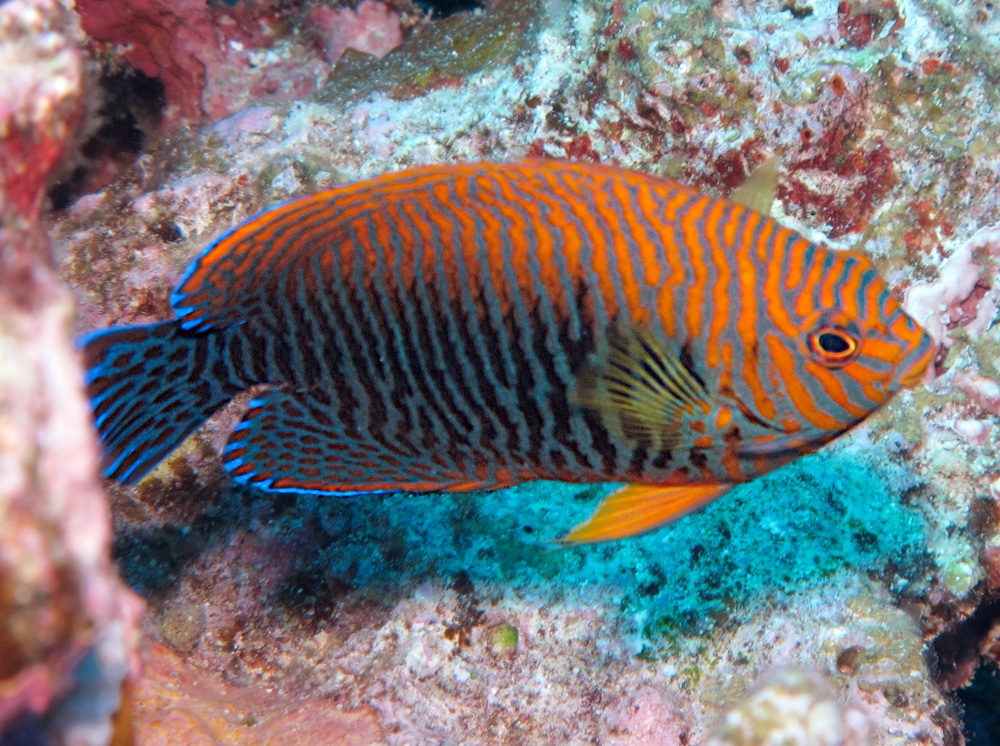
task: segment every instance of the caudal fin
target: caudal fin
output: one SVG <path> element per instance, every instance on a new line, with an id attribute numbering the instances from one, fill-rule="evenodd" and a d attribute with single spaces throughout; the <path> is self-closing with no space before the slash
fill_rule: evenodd
<path id="1" fill-rule="evenodd" d="M 178 322 L 172 321 L 144 326 L 111 328 L 85 336 L 79 342 L 85 356 L 87 389 L 104 452 L 101 468 L 104 476 L 129 484 L 135 483 L 150 471 L 216 410 L 243 388 L 213 375 L 213 363 L 219 359 L 218 351 L 223 343 L 220 332 L 203 334 L 184 332 Z"/>

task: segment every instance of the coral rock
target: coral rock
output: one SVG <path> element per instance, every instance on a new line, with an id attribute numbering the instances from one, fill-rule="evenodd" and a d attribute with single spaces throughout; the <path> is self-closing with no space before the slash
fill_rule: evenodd
<path id="1" fill-rule="evenodd" d="M 97 475 L 97 450 L 81 385 L 81 368 L 70 341 L 71 297 L 55 274 L 49 243 L 38 219 L 48 177 L 72 143 L 83 114 L 83 72 L 75 17 L 57 0 L 12 0 L 0 6 L 0 245 L 4 254 L 0 263 L 0 734 L 40 727 L 35 717 L 48 710 L 45 728 L 65 744 L 106 744 L 111 732 L 111 717 L 118 708 L 123 681 L 138 674 L 136 650 L 140 601 L 122 586 L 109 558 L 110 518 Z"/>
<path id="2" fill-rule="evenodd" d="M 146 746 L 176 746 L 180 744 L 251 744 L 255 746 L 283 746 L 294 743 L 309 744 L 313 746 L 368 746 L 382 742 L 382 733 L 369 710 L 342 711 L 326 698 L 282 696 L 261 690 L 230 685 L 210 673 L 186 666 L 181 658 L 163 646 L 153 642 L 147 656 L 148 671 L 137 693 L 136 715 L 138 741 Z"/>
<path id="3" fill-rule="evenodd" d="M 278 22 L 276 4 L 266 0 L 259 3 L 241 3 L 231 8 L 204 0 L 130 0 L 124 3 L 113 0 L 79 0 L 76 4 L 84 29 L 93 40 L 116 46 L 127 61 L 150 77 L 162 79 L 168 104 L 173 108 L 171 121 L 206 118 L 219 119 L 265 97 L 278 101 L 308 94 L 328 66 L 304 39 L 279 37 L 285 25 Z"/>
<path id="4" fill-rule="evenodd" d="M 600 743 L 606 746 L 678 746 L 687 742 L 688 726 L 675 707 L 663 693 L 651 687 L 646 687 L 631 697 L 624 698 L 605 715 Z"/>
<path id="5" fill-rule="evenodd" d="M 374 0 L 363 0 L 355 10 L 345 9 L 336 10 L 325 6 L 312 9 L 307 17 L 316 27 L 316 31 L 321 39 L 325 57 L 331 64 L 340 59 L 346 49 L 351 48 L 380 58 L 402 42 L 403 36 L 400 15 L 390 10 L 384 3 Z"/>
<path id="6" fill-rule="evenodd" d="M 866 746 L 869 742 L 868 734 L 869 726 L 868 718 L 858 709 L 843 706 L 835 699 L 823 678 L 814 672 L 790 669 L 777 672 L 744 702 L 726 714 L 708 742 L 708 746 L 767 746 L 780 744 L 787 746 Z"/>
<path id="7" fill-rule="evenodd" d="M 328 500 L 269 495 L 228 485 L 214 456 L 240 412 L 233 406 L 150 480 L 114 493 L 122 570 L 151 601 L 150 636 L 185 654 L 184 667 L 216 672 L 253 690 L 312 696 L 311 707 L 366 711 L 370 706 L 387 743 L 541 744 L 639 740 L 701 744 L 730 707 L 740 723 L 748 685 L 770 670 L 797 667 L 829 674 L 827 685 L 808 674 L 765 690 L 753 702 L 799 703 L 804 722 L 841 723 L 843 737 L 861 738 L 855 707 L 865 712 L 873 744 L 960 744 L 959 716 L 926 659 L 927 643 L 980 607 L 989 622 L 1000 563 L 984 546 L 1000 546 L 995 518 L 969 526 L 970 505 L 999 494 L 994 443 L 1000 407 L 998 132 L 998 15 L 983 15 L 982 4 L 923 0 L 837 0 L 748 3 L 741 0 L 620 0 L 584 3 L 505 0 L 489 11 L 435 21 L 382 58 L 346 52 L 316 97 L 277 107 L 260 100 L 211 129 L 176 135 L 169 146 L 149 151 L 128 179 L 56 219 L 65 271 L 81 299 L 80 330 L 171 317 L 168 296 L 185 264 L 232 224 L 288 196 L 419 163 L 515 159 L 526 154 L 593 159 L 683 180 L 710 193 L 727 195 L 771 153 L 783 157 L 775 216 L 813 239 L 864 251 L 933 331 L 948 353 L 925 381 L 823 451 L 731 493 L 699 513 L 634 541 L 553 552 L 547 542 L 584 518 L 604 488 L 536 483 L 486 495 L 386 495 Z M 496 632 L 505 623 L 518 631 L 516 650 L 498 655 Z M 301 24 L 318 57 L 323 12 Z M 147 688 L 177 674 L 152 666 Z M 142 711 L 166 724 L 164 707 Z M 266 50 L 285 59 L 289 46 Z"/>

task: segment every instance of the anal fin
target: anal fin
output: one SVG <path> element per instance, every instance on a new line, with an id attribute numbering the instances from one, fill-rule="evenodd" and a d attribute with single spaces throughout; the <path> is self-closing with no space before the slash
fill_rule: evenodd
<path id="1" fill-rule="evenodd" d="M 250 402 L 249 409 L 233 432 L 223 454 L 224 466 L 234 481 L 269 492 L 320 494 L 342 496 L 402 491 L 464 491 L 487 487 L 453 464 L 444 463 L 388 435 L 380 439 L 341 422 L 336 403 L 324 391 L 296 391 L 276 386 Z"/>
<path id="2" fill-rule="evenodd" d="M 721 496 L 730 489 L 732 484 L 715 484 L 667 486 L 633 484 L 625 485 L 612 493 L 600 504 L 594 514 L 586 521 L 578 525 L 558 541 L 568 544 L 578 544 L 614 540 L 638 535 L 662 526 L 698 509 Z"/>

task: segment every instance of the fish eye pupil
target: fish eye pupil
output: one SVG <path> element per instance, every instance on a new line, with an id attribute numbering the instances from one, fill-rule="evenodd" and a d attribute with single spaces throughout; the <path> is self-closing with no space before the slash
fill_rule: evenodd
<path id="1" fill-rule="evenodd" d="M 836 355 L 848 352 L 851 346 L 849 342 L 842 334 L 828 331 L 820 334 L 817 340 L 819 346 L 822 351 L 828 354 Z"/>
<path id="2" fill-rule="evenodd" d="M 858 350 L 859 341 L 849 331 L 829 324 L 814 331 L 808 336 L 808 344 L 809 350 L 817 361 L 828 367 L 835 368 L 842 367 L 853 360 Z"/>

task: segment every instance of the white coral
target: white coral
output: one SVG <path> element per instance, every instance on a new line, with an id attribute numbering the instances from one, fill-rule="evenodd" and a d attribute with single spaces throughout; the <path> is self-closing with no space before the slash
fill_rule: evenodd
<path id="1" fill-rule="evenodd" d="M 860 710 L 840 704 L 833 696 L 825 679 L 816 672 L 798 669 L 784 669 L 775 673 L 744 701 L 725 715 L 708 742 L 708 746 L 849 746 L 864 746 L 869 743 L 869 720 Z"/>

